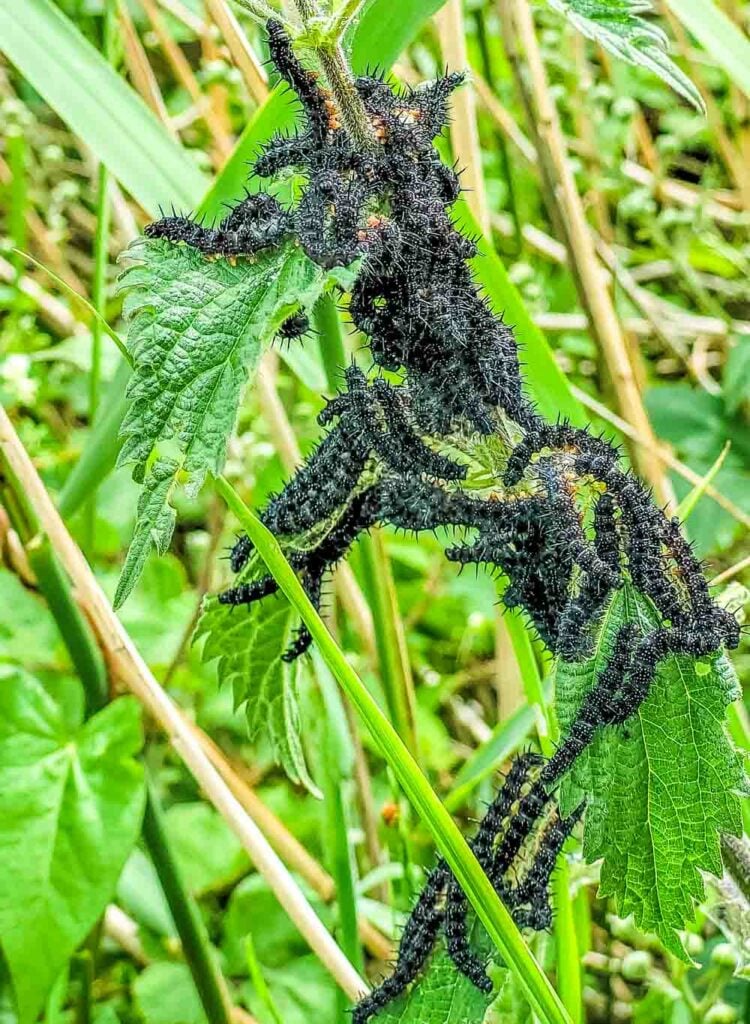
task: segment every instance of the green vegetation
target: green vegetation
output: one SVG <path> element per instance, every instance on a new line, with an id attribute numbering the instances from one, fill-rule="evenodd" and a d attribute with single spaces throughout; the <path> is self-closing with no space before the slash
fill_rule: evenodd
<path id="1" fill-rule="evenodd" d="M 720 603 L 743 618 L 750 603 L 750 157 L 749 4 L 668 0 L 655 15 L 633 0 L 555 0 L 532 9 L 526 0 L 240 0 L 0 0 L 0 594 L 0 1013 L 7 1022 L 65 1024 L 345 1024 L 358 995 L 388 971 L 406 916 L 439 854 L 470 900 L 472 945 L 491 959 L 492 994 L 484 994 L 456 970 L 441 940 L 418 984 L 373 1019 L 396 1024 L 750 1021 L 750 820 L 746 796 L 748 651 L 663 661 L 648 699 L 624 726 L 600 733 L 563 782 L 562 811 L 588 800 L 585 824 L 567 841 L 554 881 L 552 933 L 521 933 L 467 844 L 513 755 L 530 747 L 550 757 L 608 659 L 621 623 L 658 624 L 652 604 L 626 587 L 610 601 L 591 660 L 559 665 L 498 598 L 506 583 L 450 565 L 440 538 L 377 529 L 336 573 L 319 616 L 258 513 L 322 434 L 316 419 L 352 358 L 367 371 L 370 358 L 347 313 L 350 269 L 321 270 L 293 241 L 247 260 L 206 259 L 194 250 L 141 236 L 162 207 L 214 217 L 260 182 L 246 177 L 260 144 L 295 124 L 292 98 L 266 77 L 267 41 L 257 17 L 271 10 L 289 23 L 307 62 L 342 47 L 355 72 L 377 65 L 413 86 L 450 69 L 469 69 L 440 152 L 464 170 L 458 223 L 482 238 L 473 269 L 492 305 L 516 329 L 530 393 L 545 416 L 589 424 L 617 443 L 662 504 L 682 517 Z M 242 530 L 257 548 L 241 579 L 269 570 L 283 593 L 247 609 L 217 602 L 233 575 L 222 558 Z M 501 453 L 491 442 L 475 446 L 468 488 L 493 489 Z M 315 639 L 314 653 L 290 664 L 281 658 L 301 618 Z M 279 341 L 280 325 L 304 308 L 315 327 L 300 341 Z M 301 184 L 290 174 L 273 191 L 290 200 Z"/>

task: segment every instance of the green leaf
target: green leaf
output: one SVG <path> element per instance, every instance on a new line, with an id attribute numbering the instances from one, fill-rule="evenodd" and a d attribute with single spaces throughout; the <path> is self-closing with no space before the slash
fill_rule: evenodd
<path id="1" fill-rule="evenodd" d="M 171 846 L 181 874 L 190 892 L 196 897 L 231 886 L 249 870 L 250 863 L 242 845 L 225 821 L 211 806 L 202 802 L 175 804 L 168 809 L 165 816 Z"/>
<path id="2" fill-rule="evenodd" d="M 206 1024 L 206 1017 L 188 966 L 184 964 L 160 962 L 149 966 L 138 975 L 133 986 L 135 1002 L 144 1024 Z"/>
<path id="3" fill-rule="evenodd" d="M 742 825 L 737 791 L 745 784 L 742 764 L 724 729 L 725 708 L 741 694 L 732 668 L 724 653 L 697 661 L 686 656 L 671 656 L 660 665 L 649 695 L 637 714 L 622 727 L 603 730 L 578 760 L 561 788 L 563 811 L 567 814 L 585 794 L 589 798 L 585 821 L 584 854 L 589 863 L 603 857 L 600 896 L 613 896 L 621 917 L 632 913 L 639 928 L 657 933 L 670 952 L 685 957 L 675 932 L 693 917 L 695 903 L 704 896 L 700 870 L 722 875 L 719 833 L 740 834 Z M 608 661 L 617 632 L 624 622 L 636 622 L 644 634 L 659 626 L 659 618 L 650 603 L 627 586 L 616 594 L 604 619 L 594 655 L 586 662 L 556 666 L 557 711 L 564 735 L 584 697 Z"/>
<path id="4" fill-rule="evenodd" d="M 723 390 L 728 413 L 732 415 L 738 412 L 742 405 L 750 399 L 750 338 L 743 336 L 737 339 L 734 347 L 730 349 L 723 378 Z"/>
<path id="5" fill-rule="evenodd" d="M 207 475 L 221 472 L 244 385 L 261 352 L 285 318 L 300 305 L 311 307 L 323 287 L 324 273 L 293 243 L 235 264 L 223 259 L 209 260 L 193 249 L 159 240 L 140 240 L 127 254 L 138 262 L 121 276 L 121 288 L 126 294 L 124 312 L 130 323 L 128 345 L 135 367 L 127 391 L 130 404 L 120 431 L 125 438 L 117 465 L 133 463 L 133 477 L 146 485 L 139 503 L 135 533 L 118 586 L 115 604 L 118 608 L 130 593 L 153 546 L 162 554 L 169 545 L 176 520 L 171 498 L 175 485 L 183 484 L 190 495 L 196 493 Z"/>
<path id="6" fill-rule="evenodd" d="M 135 757 L 142 745 L 139 707 L 133 698 L 119 698 L 82 725 L 83 700 L 81 687 L 60 689 L 58 701 L 33 676 L 0 668 L 0 943 L 12 978 L 21 1024 L 34 1021 L 61 969 L 104 910 L 115 889 L 120 872 L 139 835 L 144 803 L 143 772 Z"/>
<path id="7" fill-rule="evenodd" d="M 458 971 L 449 956 L 441 939 L 437 950 L 430 962 L 426 973 L 410 991 L 395 1000 L 374 1018 L 379 1024 L 469 1024 L 481 1024 L 493 997 L 480 990 Z"/>
<path id="8" fill-rule="evenodd" d="M 69 18 L 51 0 L 0 0 L 0 49 L 69 127 L 112 172 L 141 205 L 152 214 L 173 203 L 192 209 L 206 189 L 208 182 L 185 150 L 169 134 L 150 109 L 83 36 Z"/>
<path id="9" fill-rule="evenodd" d="M 316 1019 L 322 1022 L 347 1021 L 350 1015 L 342 1012 L 338 992 L 330 975 L 314 955 L 299 955 L 292 961 L 279 968 L 269 968 L 261 964 L 263 975 L 272 1001 L 283 1024 L 309 1024 Z M 271 1024 L 274 1019 L 254 985 L 249 981 L 243 987 L 243 998 L 247 1006 L 258 1020 Z"/>
<path id="10" fill-rule="evenodd" d="M 244 705 L 251 739 L 260 734 L 268 737 L 275 758 L 293 781 L 302 783 L 311 793 L 320 794 L 309 775 L 302 749 L 297 691 L 300 668 L 299 659 L 289 665 L 281 657 L 289 643 L 296 614 L 284 596 L 274 596 L 248 606 L 235 607 L 220 604 L 217 598 L 207 598 L 195 635 L 195 640 L 205 639 L 201 654 L 204 661 L 218 660 L 218 678 L 232 686 L 236 709 Z M 252 567 L 238 579 L 246 580 Z"/>
<path id="11" fill-rule="evenodd" d="M 550 5 L 564 15 L 578 31 L 599 44 L 617 57 L 631 64 L 642 66 L 653 72 L 700 111 L 705 113 L 705 106 L 700 93 L 692 82 L 668 56 L 669 39 L 658 26 L 643 19 L 639 14 L 652 8 L 648 0 L 549 0 Z"/>
<path id="12" fill-rule="evenodd" d="M 149 469 L 143 481 L 144 487 L 138 501 L 134 533 L 119 578 L 113 604 L 116 610 L 124 603 L 140 577 L 151 549 L 155 548 L 159 555 L 164 555 L 169 548 L 176 523 L 176 514 L 171 499 L 180 465 L 171 459 L 157 459 Z"/>
<path id="13" fill-rule="evenodd" d="M 379 1024 L 483 1024 L 530 1024 L 532 1019 L 530 1006 L 513 971 L 491 960 L 487 969 L 495 987 L 489 994 L 482 992 L 457 970 L 446 949 L 444 939 L 441 937 L 422 975 L 408 991 L 393 1001 L 374 1018 Z M 478 955 L 490 958 L 494 952 L 492 944 L 485 930 L 470 911 L 473 923 L 470 927 L 470 940 L 472 948 Z"/>

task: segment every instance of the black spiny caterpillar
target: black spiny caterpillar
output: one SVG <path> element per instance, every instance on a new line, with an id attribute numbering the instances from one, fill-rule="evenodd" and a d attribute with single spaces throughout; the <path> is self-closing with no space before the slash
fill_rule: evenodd
<path id="1" fill-rule="evenodd" d="M 291 168 L 305 177 L 299 201 L 289 210 L 265 193 L 245 197 L 215 229 L 175 215 L 151 225 L 146 234 L 188 244 L 209 255 L 249 255 L 294 236 L 311 259 L 327 269 L 361 259 L 348 310 L 355 325 L 367 338 L 375 365 L 403 375 L 400 386 L 369 380 L 353 365 L 346 371 L 344 388 L 319 416 L 328 433 L 292 479 L 267 505 L 262 520 L 281 540 L 313 603 L 319 605 L 324 577 L 365 530 L 382 523 L 417 532 L 448 525 L 472 532 L 470 541 L 446 549 L 449 560 L 501 569 L 509 579 L 504 605 L 522 609 L 547 647 L 565 661 L 588 656 L 598 621 L 614 592 L 625 580 L 653 602 L 662 625 L 644 636 L 633 623 L 622 626 L 607 664 L 555 755 L 547 762 L 530 754 L 518 757 L 471 843 L 478 860 L 520 926 L 541 929 L 550 926 L 549 878 L 560 849 L 583 810 L 561 819 L 553 794 L 557 783 L 601 727 L 625 722 L 644 702 L 660 661 L 672 653 L 704 656 L 740 640 L 736 620 L 712 601 L 701 568 L 675 521 L 665 515 L 607 442 L 569 424 L 545 422 L 524 394 L 515 335 L 479 293 L 468 264 L 478 248 L 454 226 L 450 209 L 461 191 L 456 173 L 441 162 L 433 142 L 446 123 L 448 99 L 463 77 L 453 73 L 420 88 L 397 91 L 375 76 L 354 82 L 370 123 L 373 145 L 364 149 L 348 137 L 331 96 L 317 76 L 300 65 L 280 24 L 267 25 L 272 63 L 301 100 L 305 120 L 297 135 L 271 140 L 255 163 L 255 174 L 266 177 Z M 469 946 L 466 898 L 443 861 L 437 862 L 405 926 L 395 972 L 354 1009 L 354 1024 L 363 1024 L 416 978 L 442 930 L 455 966 L 485 991 L 489 984 L 484 965 Z M 466 467 L 434 450 L 440 439 L 469 434 L 515 436 L 501 482 L 489 498 L 462 488 Z M 271 577 L 240 583 L 219 598 L 237 606 L 263 599 L 278 588 Z M 240 537 L 231 554 L 231 569 L 240 573 L 253 550 L 247 537 Z M 282 338 L 304 335 L 307 319 L 299 312 L 280 328 Z M 306 651 L 312 640 L 303 626 L 286 656 L 291 660 Z M 524 871 L 519 868 L 529 842 L 534 855 Z M 586 499 L 594 503 L 590 526 L 584 516 Z"/>

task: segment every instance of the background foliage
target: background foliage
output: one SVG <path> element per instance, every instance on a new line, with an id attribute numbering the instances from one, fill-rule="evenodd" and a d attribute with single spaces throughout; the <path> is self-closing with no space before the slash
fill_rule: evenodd
<path id="1" fill-rule="evenodd" d="M 317 661 L 297 679 L 277 658 L 293 622 L 282 603 L 241 618 L 209 602 L 198 645 L 190 643 L 202 603 L 230 575 L 219 557 L 237 528 L 204 479 L 219 470 L 257 508 L 319 435 L 315 417 L 336 378 L 336 355 L 360 358 L 359 339 L 339 335 L 330 304 L 316 306 L 316 330 L 301 347 L 268 347 L 295 294 L 313 303 L 325 282 L 297 253 L 246 265 L 209 264 L 189 310 L 190 254 L 167 250 L 125 272 L 133 376 L 76 292 L 125 335 L 116 259 L 163 204 L 215 212 L 240 194 L 257 144 L 294 118 L 287 97 L 268 92 L 259 63 L 265 56 L 261 32 L 237 11 L 252 52 L 245 51 L 223 1 L 0 0 L 0 395 L 40 473 L 109 595 L 122 604 L 122 621 L 154 674 L 236 769 L 245 795 L 289 831 L 328 881 L 306 873 L 302 885 L 353 963 L 377 978 L 383 966 L 355 929 L 357 914 L 386 940 L 394 937 L 435 851 L 370 739 Z M 672 0 L 646 21 L 639 4 L 578 1 L 535 9 L 537 35 L 580 197 L 593 233 L 598 273 L 607 273 L 627 356 L 652 428 L 671 453 L 660 482 L 680 501 L 714 468 L 688 519 L 687 531 L 736 606 L 745 602 L 750 511 L 750 390 L 748 5 L 729 0 L 707 14 L 687 0 Z M 77 656 L 53 562 L 17 546 L 35 535 L 33 520 L 4 487 L 1 540 L 0 857 L 0 941 L 5 959 L 3 1010 L 8 1019 L 201 1024 L 207 1017 L 150 842 L 138 839 L 144 799 L 138 707 L 128 696 L 93 714 L 77 678 L 104 674 L 105 665 Z M 716 883 L 682 942 L 697 966 L 680 962 L 674 933 L 700 889 L 694 865 L 721 870 L 714 838 L 689 832 L 660 843 L 653 799 L 673 804 L 673 822 L 689 823 L 689 788 L 679 757 L 703 767 L 699 783 L 723 830 L 736 826 L 736 806 L 720 797 L 742 771 L 719 726 L 737 685 L 724 660 L 708 665 L 667 664 L 658 680 L 669 721 L 645 708 L 612 762 L 607 736 L 597 742 L 569 785 L 595 791 L 586 854 L 615 851 L 600 879 L 574 842 L 559 877 L 555 932 L 532 943 L 576 1021 L 750 1020 L 746 970 L 750 912 L 742 894 Z M 486 233 L 477 271 L 494 304 L 517 329 L 534 394 L 547 416 L 560 411 L 621 439 L 619 387 L 580 292 L 581 253 L 566 253 L 559 216 L 539 169 L 544 149 L 518 90 L 529 70 L 503 20 L 510 3 L 371 0 L 350 36 L 354 66 L 391 65 L 409 83 L 466 62 L 473 72 L 444 151 L 468 170 L 463 222 Z M 354 570 L 332 589 L 327 615 L 342 647 L 461 824 L 468 830 L 496 785 L 493 773 L 517 748 L 556 736 L 546 658 L 497 607 L 493 581 L 454 574 L 436 541 L 388 535 L 357 551 Z M 234 1020 L 345 1021 L 347 1001 L 295 929 L 232 833 L 149 719 L 145 756 L 164 810 L 164 832 L 229 988 Z M 169 356 L 202 309 L 205 286 L 216 296 L 233 334 L 217 374 L 178 381 Z M 418 998 L 395 1005 L 383 1019 L 480 1020 L 487 1000 L 449 972 L 439 954 Z M 529 1013 L 512 973 L 503 971 L 487 1021 L 523 1020 Z M 650 851 L 658 848 L 675 891 L 668 904 L 648 905 Z M 563 726 L 586 678 L 556 678 Z M 138 300 L 146 283 L 172 318 L 170 331 Z M 748 745 L 742 702 L 730 711 L 732 738 Z M 206 624 L 214 614 L 230 624 L 221 644 Z M 735 657 L 740 689 L 748 678 L 747 650 Z M 224 335 L 204 349 L 212 369 Z M 662 31 L 671 39 L 675 65 L 664 56 Z M 22 259 L 28 251 L 57 277 Z M 258 364 L 257 388 L 243 385 Z"/>

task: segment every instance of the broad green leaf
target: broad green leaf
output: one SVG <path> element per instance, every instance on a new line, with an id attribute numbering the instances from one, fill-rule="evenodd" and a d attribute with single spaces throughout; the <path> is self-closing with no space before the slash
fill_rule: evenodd
<path id="1" fill-rule="evenodd" d="M 750 41 L 719 6 L 711 0 L 666 0 L 667 4 L 682 23 L 696 38 L 704 48 L 725 71 L 735 85 L 750 97 Z"/>
<path id="2" fill-rule="evenodd" d="M 193 208 L 209 184 L 189 155 L 169 134 L 150 109 L 83 36 L 69 18 L 50 0 L 0 0 L 0 49 L 69 127 L 111 171 L 120 182 L 148 212 L 155 214 L 161 205 Z"/>
<path id="3" fill-rule="evenodd" d="M 415 37 L 422 25 L 445 4 L 446 0 L 401 0 L 397 5 L 391 0 L 370 0 L 348 34 L 345 42 L 350 48 L 352 66 L 358 74 L 375 67 L 388 68 Z"/>
<path id="4" fill-rule="evenodd" d="M 488 1012 L 485 1019 L 486 1024 L 531 1024 L 533 1019 L 529 1005 L 518 983 L 517 977 L 506 968 L 496 968 L 493 976 L 497 986 L 497 995 Z"/>
<path id="5" fill-rule="evenodd" d="M 250 861 L 239 840 L 216 810 L 204 802 L 176 803 L 168 809 L 165 816 L 171 847 L 186 885 L 192 894 L 197 897 L 209 892 L 228 888 L 250 869 Z"/>
<path id="6" fill-rule="evenodd" d="M 261 962 L 262 973 L 272 1002 L 283 1024 L 308 1024 L 312 1021 L 329 1022 L 349 1020 L 349 1016 L 341 1011 L 340 995 L 330 975 L 314 955 L 300 955 L 280 968 L 270 968 Z M 268 1006 L 250 981 L 243 986 L 243 997 L 249 1009 L 258 1020 L 271 1024 L 275 1020 L 269 1013 Z"/>
<path id="7" fill-rule="evenodd" d="M 256 956 L 264 970 L 282 968 L 289 963 L 296 963 L 309 953 L 309 949 L 296 927 L 286 915 L 278 913 L 278 902 L 265 879 L 256 873 L 251 873 L 233 889 L 221 921 L 222 933 L 221 950 L 230 976 L 240 975 L 247 972 L 246 937 L 251 936 Z M 301 881 L 302 889 L 326 927 L 333 928 L 333 909 Z M 299 808 L 298 796 L 291 797 Z"/>
<path id="8" fill-rule="evenodd" d="M 563 14 L 577 30 L 616 56 L 632 64 L 642 66 L 653 72 L 700 111 L 706 112 L 700 92 L 692 82 L 668 56 L 669 40 L 661 28 L 639 16 L 652 7 L 647 0 L 563 0 L 549 0 L 551 6 Z"/>
<path id="9" fill-rule="evenodd" d="M 206 1024 L 206 1017 L 189 968 L 186 964 L 179 963 L 157 962 L 149 966 L 139 974 L 133 985 L 134 998 L 142 1021 L 146 1024 Z"/>
<path id="10" fill-rule="evenodd" d="M 0 668 L 0 944 L 12 978 L 21 1024 L 34 1021 L 61 969 L 104 910 L 114 891 L 122 868 L 139 835 L 144 802 L 143 772 L 135 758 L 142 745 L 139 705 L 130 697 L 119 698 L 82 725 L 83 703 L 81 687 L 61 689 L 58 700 L 32 676 Z"/>
<path id="11" fill-rule="evenodd" d="M 218 678 L 232 686 L 235 708 L 244 706 L 251 738 L 261 734 L 268 737 L 275 757 L 291 779 L 304 785 L 312 792 L 319 793 L 309 775 L 302 750 L 297 692 L 300 662 L 286 663 L 280 658 L 290 641 L 296 615 L 284 596 L 274 596 L 248 606 L 233 607 L 220 604 L 216 598 L 207 599 L 196 630 L 195 641 L 204 640 L 202 655 L 204 661 L 218 660 Z M 247 579 L 247 571 L 239 579 Z"/>
<path id="12" fill-rule="evenodd" d="M 675 932 L 693 917 L 695 903 L 703 897 L 701 870 L 722 875 L 719 835 L 724 832 L 738 835 L 742 827 L 738 791 L 746 784 L 740 758 L 724 730 L 726 707 L 741 694 L 732 668 L 724 653 L 698 661 L 685 656 L 671 656 L 660 665 L 649 695 L 637 714 L 621 728 L 602 730 L 578 760 L 561 788 L 563 809 L 567 814 L 585 794 L 589 798 L 585 821 L 584 854 L 589 863 L 603 857 L 600 896 L 613 896 L 620 916 L 634 915 L 638 928 L 657 933 L 671 953 L 685 956 Z M 557 711 L 564 735 L 584 697 L 608 661 L 618 629 L 625 622 L 636 622 L 644 635 L 658 626 L 659 618 L 650 603 L 626 586 L 615 595 L 604 619 L 593 657 L 585 662 L 556 666 Z"/>
<path id="13" fill-rule="evenodd" d="M 118 585 L 115 606 L 119 608 L 134 586 L 152 547 L 166 551 L 176 522 L 170 496 L 179 483 L 192 495 L 201 487 L 207 473 L 220 474 L 244 385 L 259 359 L 263 345 L 270 340 L 287 315 L 300 305 L 311 306 L 323 288 L 324 274 L 294 243 L 234 264 L 224 259 L 209 260 L 190 247 L 140 239 L 127 254 L 138 262 L 121 276 L 121 288 L 126 294 L 124 312 L 130 323 L 127 345 L 135 366 L 127 391 L 129 407 L 120 430 L 125 439 L 117 464 L 134 464 L 133 477 L 144 484 L 133 541 Z"/>

